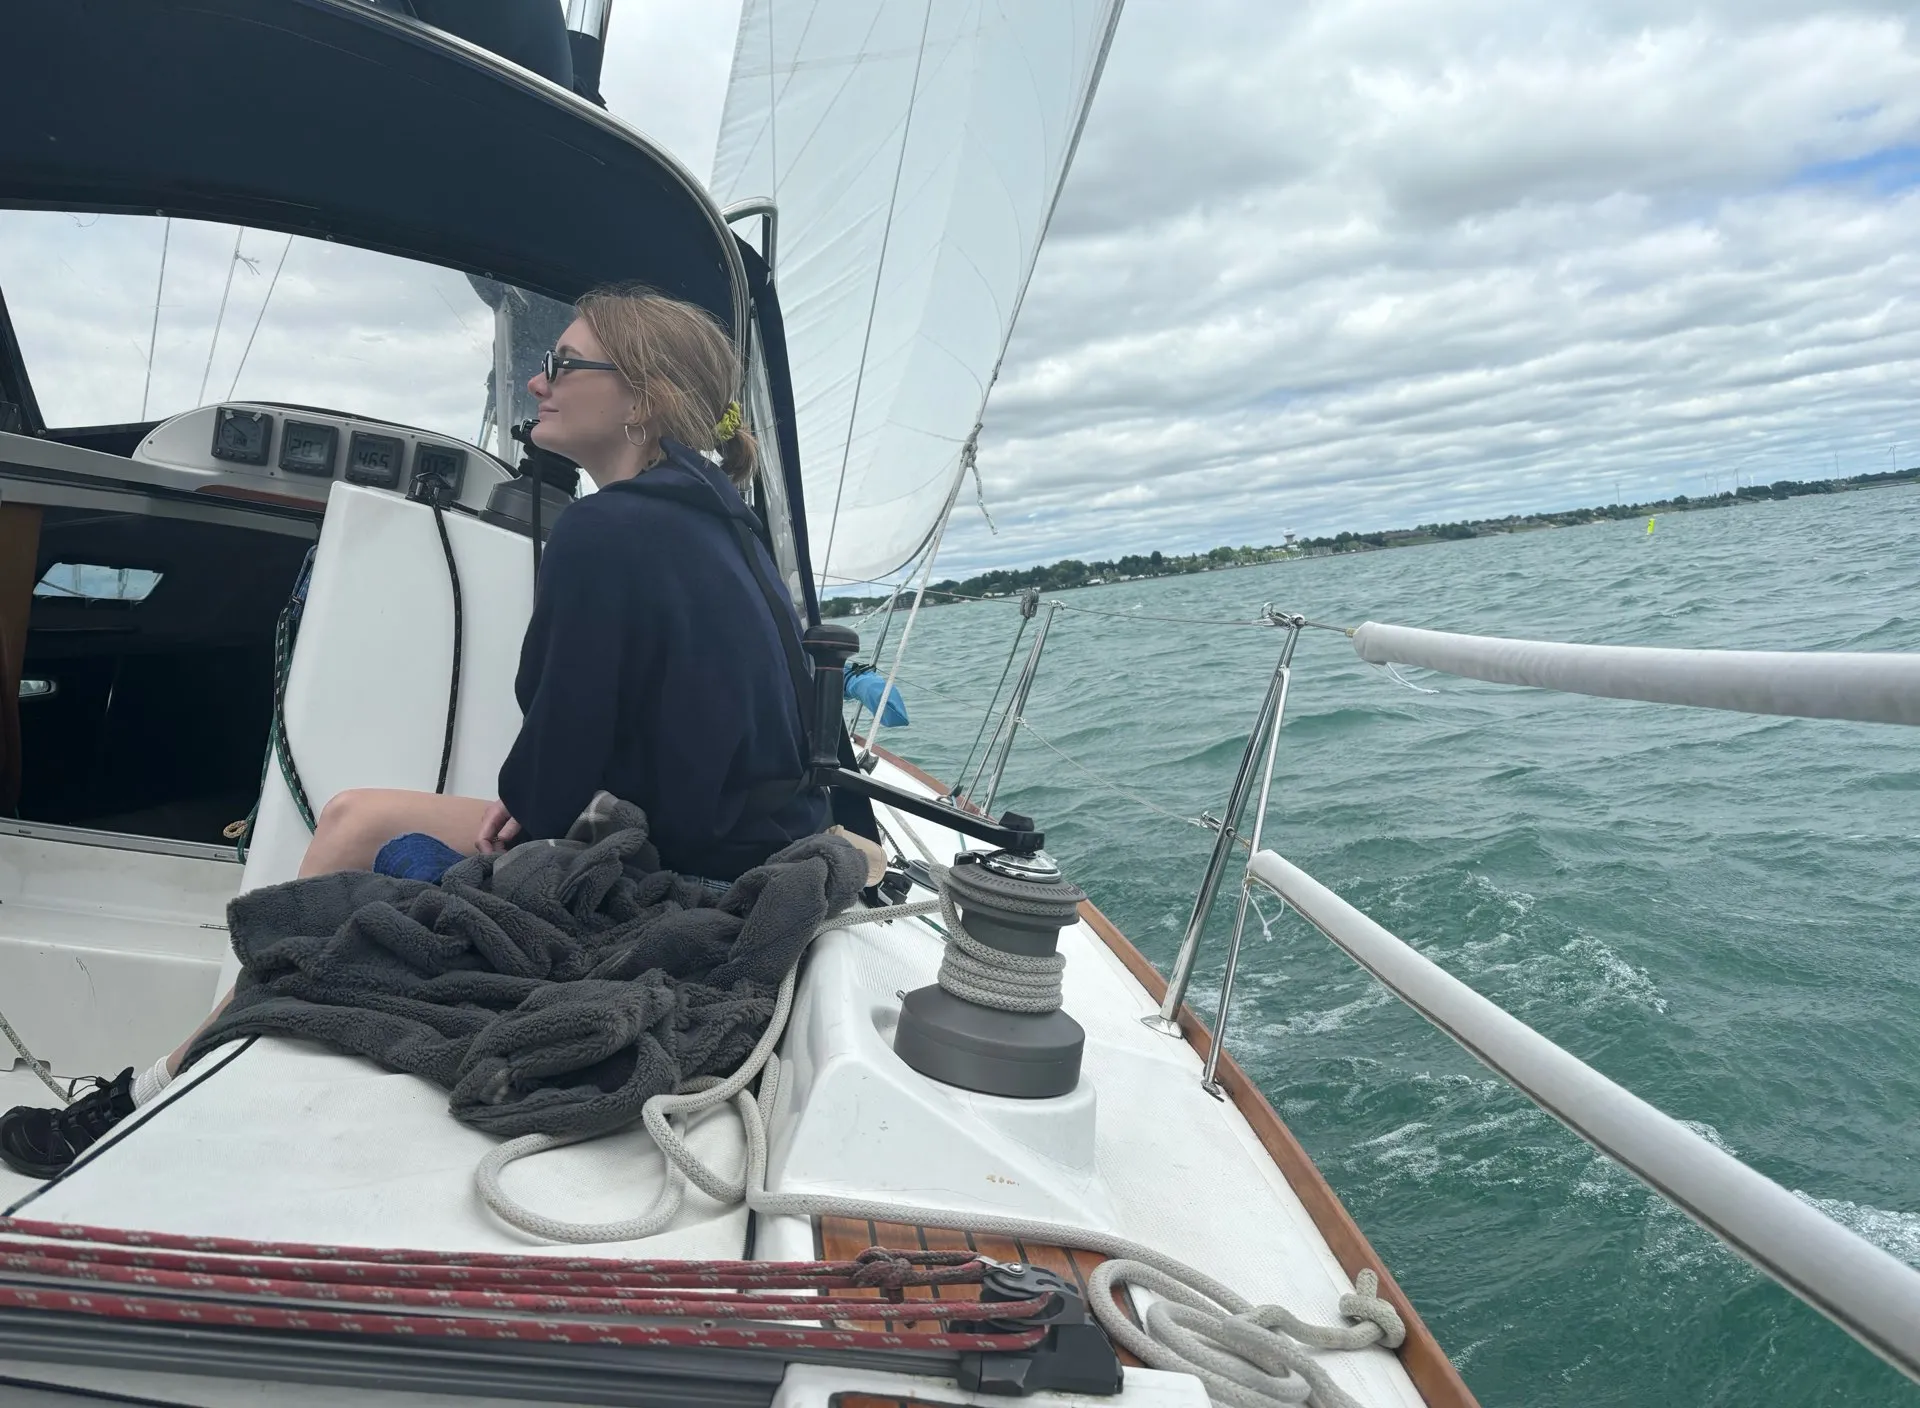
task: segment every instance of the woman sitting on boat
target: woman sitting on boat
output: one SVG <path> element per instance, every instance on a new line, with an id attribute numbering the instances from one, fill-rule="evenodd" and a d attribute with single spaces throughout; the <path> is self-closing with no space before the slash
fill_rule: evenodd
<path id="1" fill-rule="evenodd" d="M 520 839 L 561 837 L 596 792 L 604 789 L 645 809 L 665 868 L 717 882 L 730 881 L 788 843 L 826 826 L 827 806 L 818 790 L 796 791 L 808 747 L 783 646 L 762 583 L 771 584 L 797 635 L 799 627 L 772 561 L 755 537 L 745 552 L 731 522 L 758 527 L 738 492 L 753 475 L 756 447 L 731 396 L 737 362 L 731 342 L 703 310 L 648 292 L 609 290 L 589 294 L 529 388 L 539 401 L 533 443 L 578 462 L 599 488 L 560 515 L 548 543 L 515 686 L 525 721 L 499 775 L 499 801 L 371 789 L 340 793 L 323 808 L 301 875 L 370 867 L 383 844 L 401 833 L 427 833 L 464 854 L 502 849 Z M 787 795 L 767 806 L 763 789 L 789 783 Z M 724 479 L 699 452 L 718 450 Z"/>
<path id="2" fill-rule="evenodd" d="M 704 311 L 637 287 L 591 292 L 529 386 L 539 402 L 534 444 L 578 462 L 599 488 L 561 513 L 548 539 L 515 685 L 524 723 L 499 775 L 497 800 L 371 788 L 338 793 L 324 806 L 298 874 L 372 868 L 382 847 L 400 835 L 424 834 L 463 855 L 502 850 L 522 840 L 561 837 L 599 790 L 636 803 L 647 813 L 662 865 L 718 890 L 783 847 L 828 825 L 824 793 L 800 786 L 808 744 L 775 608 L 799 624 L 739 491 L 751 479 L 757 451 L 732 395 L 737 357 L 729 339 Z M 22 1173 L 51 1177 L 138 1105 L 158 1095 L 178 1069 L 191 1039 L 136 1079 L 130 1069 L 62 1111 L 19 1107 L 0 1118 L 0 1158 Z M 873 865 L 880 849 L 859 842 Z"/>

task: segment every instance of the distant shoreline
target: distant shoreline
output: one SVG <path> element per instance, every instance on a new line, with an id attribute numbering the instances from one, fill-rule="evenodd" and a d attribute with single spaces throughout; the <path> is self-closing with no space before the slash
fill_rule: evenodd
<path id="1" fill-rule="evenodd" d="M 928 586 L 927 604 L 1008 597 L 1028 590 L 1055 591 L 1184 575 L 1306 558 L 1415 546 L 1487 536 L 1536 531 L 1679 512 L 1727 508 L 1791 498 L 1920 483 L 1920 466 L 1906 470 L 1814 481 L 1780 481 L 1699 498 L 1681 495 L 1655 502 L 1611 505 L 1549 513 L 1420 525 L 1415 528 L 1369 533 L 1348 532 L 1261 547 L 1218 547 L 1204 553 L 1177 556 L 1154 552 L 1092 562 L 1070 559 L 1027 569 L 997 569 L 965 579 L 947 579 Z M 862 615 L 888 602 L 888 594 L 872 596 L 837 595 L 821 599 L 822 617 L 837 618 Z"/>

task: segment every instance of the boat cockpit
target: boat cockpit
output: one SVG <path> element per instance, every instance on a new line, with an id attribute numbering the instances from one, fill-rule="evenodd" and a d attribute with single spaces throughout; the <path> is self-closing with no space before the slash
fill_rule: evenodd
<path id="1" fill-rule="evenodd" d="M 530 527 L 530 493 L 509 460 L 500 427 L 533 414 L 524 381 L 571 311 L 553 299 L 429 265 L 262 230 L 161 217 L 10 210 L 0 214 L 0 632 L 6 720 L 0 720 L 0 804 L 21 829 L 56 826 L 202 848 L 229 845 L 258 798 L 274 708 L 277 630 L 337 482 L 439 501 L 505 526 Z M 541 494 L 547 524 L 568 498 L 551 484 Z"/>

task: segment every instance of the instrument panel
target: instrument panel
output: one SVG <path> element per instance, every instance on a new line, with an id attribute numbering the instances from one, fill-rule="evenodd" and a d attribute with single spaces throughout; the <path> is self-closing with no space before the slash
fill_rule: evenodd
<path id="1" fill-rule="evenodd" d="M 460 497 L 472 459 L 492 464 L 498 475 L 483 475 L 477 487 L 483 498 L 493 479 L 508 479 L 512 475 L 477 448 L 441 434 L 325 411 L 260 403 L 207 406 L 182 414 L 154 428 L 134 452 L 134 460 L 233 480 L 277 480 L 272 491 L 282 497 L 323 502 L 333 480 L 403 493 L 421 474 L 445 480 Z"/>

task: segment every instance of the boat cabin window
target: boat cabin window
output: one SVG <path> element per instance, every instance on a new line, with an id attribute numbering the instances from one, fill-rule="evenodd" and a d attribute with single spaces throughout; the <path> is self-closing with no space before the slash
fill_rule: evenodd
<path id="1" fill-rule="evenodd" d="M 199 481 L 148 471 L 141 446 L 155 426 L 194 409 L 243 402 L 272 407 L 275 425 L 357 416 L 359 429 L 340 435 L 341 478 L 396 488 L 404 431 L 425 431 L 497 452 L 499 426 L 537 413 L 523 385 L 572 315 L 568 305 L 456 271 L 314 239 L 212 223 L 147 216 L 0 210 L 0 400 L 0 547 L 0 640 L 16 643 L 0 659 L 19 719 L 18 820 L 219 845 L 226 827 L 250 814 L 261 784 L 273 707 L 276 622 L 319 531 L 324 494 L 203 492 Z"/>
<path id="2" fill-rule="evenodd" d="M 160 582 L 162 574 L 148 569 L 59 562 L 48 568 L 34 586 L 33 595 L 88 601 L 137 603 L 144 600 Z"/>

